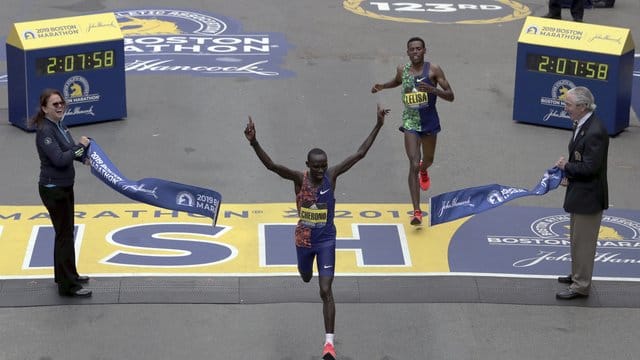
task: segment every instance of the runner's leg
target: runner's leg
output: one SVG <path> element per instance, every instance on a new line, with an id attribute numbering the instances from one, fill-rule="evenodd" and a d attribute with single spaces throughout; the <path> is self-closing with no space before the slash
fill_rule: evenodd
<path id="1" fill-rule="evenodd" d="M 334 278 L 335 264 L 335 239 L 329 242 L 320 246 L 317 250 L 317 263 L 319 278 L 320 296 L 323 302 L 323 312 L 326 334 L 334 334 L 335 314 L 335 304 L 332 291 L 332 283 Z"/>
<path id="2" fill-rule="evenodd" d="M 296 246 L 298 269 L 300 275 L 303 281 L 307 283 L 311 280 L 313 275 L 313 271 L 312 267 L 315 254 L 312 248 L 300 247 L 302 246 Z"/>
<path id="3" fill-rule="evenodd" d="M 412 203 L 414 210 L 420 210 L 420 192 L 418 178 L 420 155 L 420 146 L 421 140 L 418 134 L 408 131 L 404 131 L 404 139 L 405 149 L 409 162 L 408 184 Z"/>
<path id="4" fill-rule="evenodd" d="M 422 170 L 426 170 L 433 164 L 436 146 L 437 140 L 437 134 L 433 134 L 431 135 L 426 135 L 422 137 L 422 149 L 423 157 L 422 155 L 423 166 Z"/>
<path id="5" fill-rule="evenodd" d="M 323 313 L 325 329 L 325 332 L 329 334 L 334 334 L 335 318 L 335 303 L 332 291 L 333 276 L 319 276 L 320 294 L 321 298 L 323 302 Z"/>

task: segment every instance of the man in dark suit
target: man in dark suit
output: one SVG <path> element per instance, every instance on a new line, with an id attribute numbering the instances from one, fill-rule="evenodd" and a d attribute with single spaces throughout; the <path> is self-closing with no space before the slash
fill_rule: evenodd
<path id="1" fill-rule="evenodd" d="M 570 11 L 574 21 L 579 22 L 583 22 L 584 6 L 584 0 L 571 0 L 571 4 Z M 561 20 L 562 0 L 549 0 L 548 13 L 542 17 Z"/>
<path id="2" fill-rule="evenodd" d="M 556 293 L 557 299 L 572 299 L 589 295 L 593 270 L 596 247 L 603 211 L 608 208 L 607 161 L 608 152 L 609 136 L 603 124 L 594 113 L 596 107 L 592 93 L 585 87 L 575 87 L 567 92 L 564 100 L 565 104 L 565 110 L 574 124 L 574 133 L 569 145 L 569 157 L 568 162 L 563 156 L 557 161 L 556 166 L 564 170 L 565 178 L 562 183 L 567 186 L 564 203 L 564 210 L 570 213 L 571 275 L 564 277 L 559 277 L 558 281 L 569 285 L 567 289 Z"/>

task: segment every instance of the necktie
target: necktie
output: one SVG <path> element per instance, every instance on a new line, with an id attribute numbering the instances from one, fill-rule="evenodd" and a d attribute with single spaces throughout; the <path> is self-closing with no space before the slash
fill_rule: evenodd
<path id="1" fill-rule="evenodd" d="M 577 134 L 580 128 L 577 121 L 574 121 L 572 125 L 573 129 L 573 140 L 575 141 Z"/>

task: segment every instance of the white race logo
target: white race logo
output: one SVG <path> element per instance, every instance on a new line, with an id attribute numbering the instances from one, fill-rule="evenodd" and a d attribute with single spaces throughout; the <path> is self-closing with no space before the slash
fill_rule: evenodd
<path id="1" fill-rule="evenodd" d="M 191 193 L 184 191 L 179 193 L 178 193 L 176 197 L 176 204 L 179 205 L 193 207 L 195 202 L 195 198 L 194 197 Z"/>

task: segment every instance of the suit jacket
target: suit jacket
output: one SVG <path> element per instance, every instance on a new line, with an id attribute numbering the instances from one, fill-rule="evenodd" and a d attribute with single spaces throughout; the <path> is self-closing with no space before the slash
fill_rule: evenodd
<path id="1" fill-rule="evenodd" d="M 569 158 L 564 170 L 569 183 L 565 195 L 564 208 L 568 213 L 591 214 L 608 208 L 607 158 L 608 154 L 609 137 L 605 127 L 596 115 L 592 114 L 578 131 L 575 140 L 572 139 L 569 145 Z"/>

